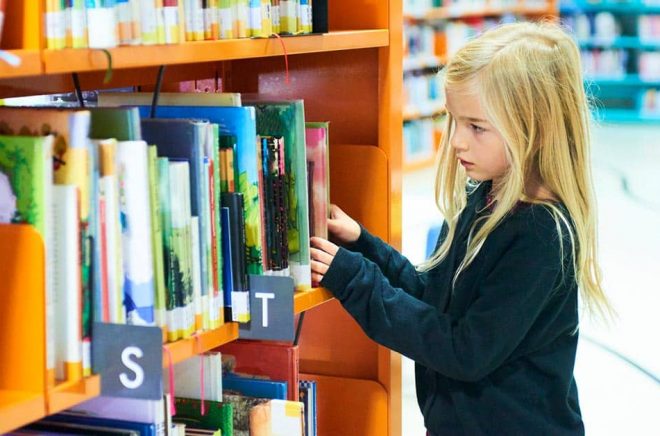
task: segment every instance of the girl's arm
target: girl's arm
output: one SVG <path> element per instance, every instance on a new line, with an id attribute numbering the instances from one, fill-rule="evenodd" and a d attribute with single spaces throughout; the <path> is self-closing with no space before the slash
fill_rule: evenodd
<path id="1" fill-rule="evenodd" d="M 350 314 L 356 319 L 368 336 L 377 342 L 409 357 L 421 364 L 451 378 L 466 381 L 477 381 L 500 366 L 514 351 L 524 338 L 552 294 L 562 270 L 559 243 L 556 234 L 531 229 L 523 223 L 509 223 L 504 238 L 498 237 L 497 246 L 503 248 L 495 254 L 498 259 L 479 287 L 479 295 L 461 318 L 456 319 L 394 286 L 385 278 L 378 266 L 360 254 L 339 248 L 320 284 L 331 290 Z"/>

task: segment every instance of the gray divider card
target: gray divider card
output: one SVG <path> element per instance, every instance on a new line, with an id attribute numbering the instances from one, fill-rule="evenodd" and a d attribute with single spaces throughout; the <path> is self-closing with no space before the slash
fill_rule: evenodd
<path id="1" fill-rule="evenodd" d="M 92 364 L 93 372 L 101 375 L 101 394 L 107 396 L 148 399 L 158 400 L 162 398 L 162 364 L 163 360 L 162 339 L 162 330 L 158 327 L 154 327 L 98 323 L 94 323 L 92 339 Z"/>
<path id="2" fill-rule="evenodd" d="M 252 339 L 282 341 L 294 341 L 294 310 L 293 305 L 294 283 L 292 277 L 286 277 L 255 275 L 249 275 L 250 291 L 250 307 L 251 319 L 249 323 L 239 325 L 239 338 L 244 339 Z"/>

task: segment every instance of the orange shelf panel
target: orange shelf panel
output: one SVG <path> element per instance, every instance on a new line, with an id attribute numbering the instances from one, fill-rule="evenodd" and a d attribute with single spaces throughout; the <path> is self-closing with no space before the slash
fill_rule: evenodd
<path id="1" fill-rule="evenodd" d="M 267 39 L 239 39 L 214 41 L 192 42 L 175 45 L 145 46 L 128 46 L 109 49 L 112 59 L 113 69 L 132 68 L 206 62 L 275 56 L 283 55 L 282 43 L 274 38 Z M 383 47 L 389 45 L 389 31 L 385 29 L 341 31 L 324 34 L 289 37 L 282 38 L 287 54 L 298 54 L 379 47 Z M 44 73 L 66 73 L 105 70 L 108 66 L 107 57 L 102 50 L 88 49 L 43 50 Z"/>
<path id="2" fill-rule="evenodd" d="M 315 307 L 333 299 L 334 297 L 331 292 L 324 288 L 312 288 L 314 289 L 303 291 L 297 291 L 294 295 L 294 313 L 297 314 L 304 312 Z"/>
<path id="3" fill-rule="evenodd" d="M 95 375 L 73 382 L 65 382 L 56 386 L 47 393 L 47 408 L 48 414 L 52 414 L 57 413 L 100 395 L 100 376 Z"/>
<path id="4" fill-rule="evenodd" d="M 20 65 L 15 67 L 10 65 L 4 61 L 0 60 L 0 79 L 7 78 L 30 76 L 40 75 L 42 72 L 42 66 L 40 52 L 39 50 L 6 50 L 11 54 L 16 56 L 21 60 Z"/>
<path id="5" fill-rule="evenodd" d="M 165 346 L 172 358 L 172 365 L 199 354 L 215 348 L 219 346 L 237 339 L 239 334 L 238 324 L 233 322 L 227 322 L 217 329 L 201 332 L 191 337 L 166 344 Z M 164 352 L 163 357 L 163 367 L 169 366 L 169 362 L 168 353 Z"/>
<path id="6" fill-rule="evenodd" d="M 42 418 L 46 415 L 45 400 L 43 395 L 32 392 L 5 390 L 0 390 L 0 434 L 3 434 Z"/>

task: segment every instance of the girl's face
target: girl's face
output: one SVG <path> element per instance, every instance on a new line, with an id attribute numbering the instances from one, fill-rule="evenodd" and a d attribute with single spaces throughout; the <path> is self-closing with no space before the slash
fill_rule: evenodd
<path id="1" fill-rule="evenodd" d="M 446 108 L 453 118 L 455 123 L 450 143 L 454 149 L 459 162 L 465 169 L 469 178 L 478 181 L 497 180 L 505 174 L 509 165 L 506 155 L 506 148 L 504 139 L 487 120 L 485 114 L 478 97 L 475 93 L 469 93 L 446 89 Z"/>

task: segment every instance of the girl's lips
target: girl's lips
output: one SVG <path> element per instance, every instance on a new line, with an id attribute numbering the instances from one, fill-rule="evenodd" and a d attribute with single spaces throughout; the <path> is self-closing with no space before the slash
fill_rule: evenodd
<path id="1" fill-rule="evenodd" d="M 459 159 L 460 162 L 464 167 L 473 166 L 474 164 L 470 162 L 466 161 L 462 159 Z"/>

